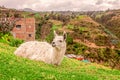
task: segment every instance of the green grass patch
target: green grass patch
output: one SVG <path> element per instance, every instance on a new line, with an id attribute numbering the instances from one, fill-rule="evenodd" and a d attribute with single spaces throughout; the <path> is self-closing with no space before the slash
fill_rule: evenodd
<path id="1" fill-rule="evenodd" d="M 62 62 L 63 63 L 59 66 L 56 66 L 48 64 L 46 64 L 42 62 L 38 61 L 34 61 L 27 59 L 19 57 L 18 57 L 13 54 L 16 48 L 15 47 L 11 47 L 5 44 L 1 43 L 0 44 L 0 79 L 3 80 L 119 80 L 120 78 L 120 71 L 118 70 L 112 70 L 109 68 L 96 64 L 90 63 L 86 63 L 71 59 L 65 58 L 64 59 Z"/>
<path id="2" fill-rule="evenodd" d="M 51 29 L 52 31 L 57 30 L 62 27 L 60 26 L 62 25 L 57 26 L 59 25 L 53 25 Z"/>
<path id="3" fill-rule="evenodd" d="M 9 44 L 10 46 L 17 47 L 25 41 L 18 39 L 17 39 L 12 36 L 13 35 L 7 34 L 5 34 L 1 36 L 0 41 L 2 43 Z"/>
<path id="4" fill-rule="evenodd" d="M 52 31 L 56 30 L 55 31 L 61 28 L 63 26 L 58 25 L 60 26 L 54 25 L 53 25 L 50 32 L 45 39 L 47 42 L 51 43 L 52 39 L 53 41 L 54 36 L 54 32 Z"/>
<path id="5" fill-rule="evenodd" d="M 79 27 L 79 31 L 81 32 L 88 31 L 90 30 L 86 27 Z"/>
<path id="6" fill-rule="evenodd" d="M 81 15 L 76 18 L 79 20 L 83 19 L 88 16 L 85 15 Z"/>
<path id="7" fill-rule="evenodd" d="M 74 25 L 72 25 L 68 24 L 67 27 L 67 29 L 73 30 L 74 29 Z"/>

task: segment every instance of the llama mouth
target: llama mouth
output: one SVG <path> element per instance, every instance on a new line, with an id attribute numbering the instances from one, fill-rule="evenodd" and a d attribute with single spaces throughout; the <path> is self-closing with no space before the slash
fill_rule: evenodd
<path id="1" fill-rule="evenodd" d="M 56 45 L 54 44 L 52 44 L 52 47 L 56 47 Z"/>

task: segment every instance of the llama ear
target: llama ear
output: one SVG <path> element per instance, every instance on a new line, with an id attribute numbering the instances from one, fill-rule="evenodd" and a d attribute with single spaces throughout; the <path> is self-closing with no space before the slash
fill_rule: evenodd
<path id="1" fill-rule="evenodd" d="M 65 41 L 67 37 L 67 33 L 64 31 L 63 35 L 64 39 Z"/>
<path id="2" fill-rule="evenodd" d="M 54 31 L 54 36 L 57 36 L 57 34 L 55 30 Z"/>

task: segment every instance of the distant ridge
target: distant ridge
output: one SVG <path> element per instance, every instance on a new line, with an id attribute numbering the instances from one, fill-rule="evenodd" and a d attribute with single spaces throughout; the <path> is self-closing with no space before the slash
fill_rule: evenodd
<path id="1" fill-rule="evenodd" d="M 20 11 L 24 11 L 31 12 L 38 12 L 34 10 L 33 10 L 30 8 L 23 8 L 25 9 L 20 9 Z"/>

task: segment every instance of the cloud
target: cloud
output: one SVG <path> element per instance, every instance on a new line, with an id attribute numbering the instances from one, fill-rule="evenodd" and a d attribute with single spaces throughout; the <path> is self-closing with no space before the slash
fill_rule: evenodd
<path id="1" fill-rule="evenodd" d="M 104 3 L 104 0 L 97 0 L 96 5 L 100 5 L 100 4 Z"/>
<path id="2" fill-rule="evenodd" d="M 102 8 L 107 9 L 109 8 L 110 9 L 120 9 L 120 5 L 118 4 L 120 4 L 120 0 L 100 0 L 102 1 L 98 0 L 97 1 L 96 5 L 99 5 L 100 8 L 104 7 Z"/>
<path id="3" fill-rule="evenodd" d="M 62 11 L 66 10 L 67 12 L 67 10 L 76 11 L 81 11 L 96 10 L 105 10 L 109 8 L 110 9 L 116 9 L 120 8 L 120 0 L 0 0 L 0 4 L 1 6 L 4 5 L 5 7 L 12 8 L 20 9 L 25 8 L 30 8 L 34 10 L 41 11 L 59 11 L 63 10 Z"/>

